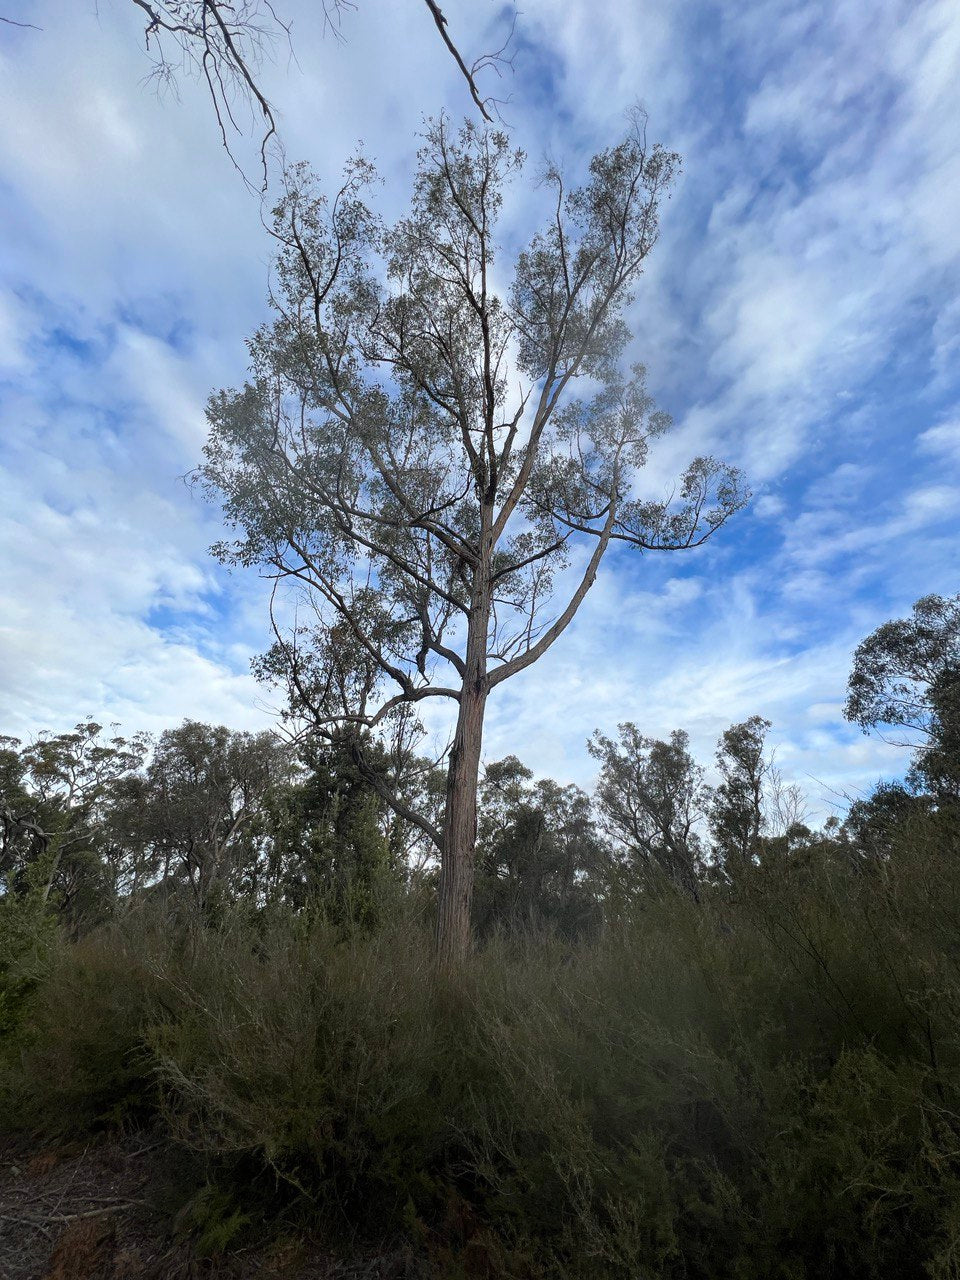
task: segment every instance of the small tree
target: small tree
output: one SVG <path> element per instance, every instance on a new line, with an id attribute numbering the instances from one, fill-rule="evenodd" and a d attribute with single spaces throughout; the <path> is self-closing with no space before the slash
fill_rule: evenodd
<path id="1" fill-rule="evenodd" d="M 628 868 L 644 880 L 655 867 L 698 901 L 698 875 L 705 851 L 698 828 L 706 815 L 710 792 L 704 781 L 704 771 L 690 755 L 688 734 L 674 730 L 668 742 L 642 736 L 633 723 L 620 724 L 618 742 L 596 732 L 587 747 L 601 766 L 596 793 L 602 828 L 626 857 Z"/>
<path id="2" fill-rule="evenodd" d="M 84 874 L 100 864 L 105 814 L 118 786 L 139 768 L 148 749 L 145 736 L 103 738 L 101 725 L 87 720 L 68 732 L 56 734 L 43 733 L 24 747 L 15 738 L 0 738 L 0 872 L 5 877 L 7 891 L 32 892 L 44 907 L 56 886 L 69 898 Z"/>
<path id="3" fill-rule="evenodd" d="M 292 907 L 321 903 L 332 914 L 364 924 L 375 919 L 380 896 L 388 884 L 400 885 L 403 873 L 402 856 L 394 859 L 390 836 L 394 835 L 392 816 L 353 759 L 349 739 L 342 746 L 311 738 L 300 747 L 298 776 L 276 792 L 271 801 L 270 827 L 272 838 L 268 877 L 271 888 L 278 889 Z"/>
<path id="4" fill-rule="evenodd" d="M 235 888 L 244 877 L 255 891 L 259 860 L 266 833 L 264 828 L 271 791 L 289 777 L 292 762 L 289 748 L 269 732 L 249 733 L 187 720 L 180 726 L 163 732 L 157 741 L 139 793 L 130 793 L 142 807 L 143 821 L 140 834 L 153 846 L 154 874 L 165 883 L 178 880 L 187 882 L 199 907 L 208 909 L 222 893 Z"/>
<path id="5" fill-rule="evenodd" d="M 596 578 L 603 555 L 617 542 L 644 551 L 680 550 L 702 544 L 745 501 L 738 472 L 698 457 L 679 480 L 677 501 L 643 501 L 635 488 L 650 439 L 670 426 L 646 393 L 643 367 L 620 367 L 628 333 L 620 316 L 657 236 L 659 206 L 677 173 L 678 157 L 646 142 L 640 119 L 624 141 L 594 157 L 586 185 L 569 192 L 556 169 L 546 175 L 553 208 L 547 225 L 516 258 L 511 290 L 502 292 L 497 227 L 505 185 L 520 175 L 523 159 L 503 134 L 466 125 L 455 138 L 443 118 L 427 128 L 409 215 L 385 229 L 364 202 L 372 168 L 356 160 L 332 201 L 318 194 L 304 169 L 293 170 L 273 221 L 279 248 L 274 320 L 251 341 L 252 378 L 242 389 L 213 396 L 203 479 L 240 536 L 215 550 L 224 562 L 266 566 L 268 573 L 305 587 L 318 623 L 294 638 L 279 636 L 275 653 L 319 732 L 346 725 L 374 730 L 423 699 L 447 699 L 457 711 L 442 824 L 412 816 L 441 852 L 438 947 L 448 961 L 468 947 L 481 741 L 487 698 L 495 688 L 538 660 L 569 625 Z M 349 654 L 350 679 L 302 678 L 311 642 L 329 648 L 331 628 Z M 556 573 L 575 557 L 575 585 L 554 605 Z"/>
<path id="6" fill-rule="evenodd" d="M 548 927 L 571 937 L 595 926 L 598 918 L 597 874 L 606 853 L 598 837 L 588 796 L 575 785 L 562 786 L 547 777 L 534 782 L 532 772 L 513 755 L 485 767 L 481 784 L 477 847 L 478 886 L 477 921 L 479 928 L 535 929 Z"/>
<path id="7" fill-rule="evenodd" d="M 948 598 L 929 594 L 913 605 L 912 617 L 887 621 L 862 641 L 855 651 L 844 714 L 866 731 L 895 732 L 898 744 L 915 746 L 914 762 L 907 780 L 915 790 L 926 790 L 940 802 L 960 800 L 960 595 Z"/>
<path id="8" fill-rule="evenodd" d="M 760 838 L 766 824 L 765 793 L 771 762 L 765 755 L 766 735 L 771 726 L 769 721 L 756 714 L 724 731 L 715 755 L 722 780 L 714 793 L 710 816 L 710 822 L 717 860 L 729 871 L 740 869 L 750 864 L 759 852 Z"/>

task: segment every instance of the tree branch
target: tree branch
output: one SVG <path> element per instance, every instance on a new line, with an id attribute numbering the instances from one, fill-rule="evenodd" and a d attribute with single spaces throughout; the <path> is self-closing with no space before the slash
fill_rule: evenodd
<path id="1" fill-rule="evenodd" d="M 486 121 L 492 123 L 493 119 L 486 106 L 485 100 L 481 98 L 473 73 L 466 65 L 459 51 L 449 35 L 447 28 L 447 20 L 434 0 L 424 0 L 432 16 L 443 41 L 451 54 L 467 83 L 474 102 Z"/>
<path id="2" fill-rule="evenodd" d="M 596 578 L 600 563 L 608 545 L 615 518 L 616 504 L 611 501 L 605 524 L 580 583 L 563 612 L 536 643 L 523 654 L 513 659 L 499 668 L 488 677 L 489 687 L 492 688 L 537 661 L 563 632 L 572 620 Z"/>

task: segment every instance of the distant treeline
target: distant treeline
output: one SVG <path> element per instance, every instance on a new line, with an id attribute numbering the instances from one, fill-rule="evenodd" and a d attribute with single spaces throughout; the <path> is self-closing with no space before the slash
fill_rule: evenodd
<path id="1" fill-rule="evenodd" d="M 209 915 L 237 906 L 300 911 L 309 907 L 356 922 L 369 916 L 383 896 L 416 891 L 426 903 L 437 876 L 435 851 L 415 824 L 391 810 L 368 781 L 372 760 L 417 812 L 439 819 L 445 791 L 443 767 L 411 753 L 399 757 L 366 739 L 363 773 L 354 764 L 355 740 L 287 742 L 270 732 L 251 733 L 190 721 L 157 736 L 107 737 L 99 724 L 87 720 L 68 732 L 42 735 L 27 745 L 0 737 L 2 808 L 0 888 L 7 903 L 40 899 L 74 939 L 151 901 L 190 905 Z M 597 733 L 588 745 L 600 768 L 595 794 L 535 776 L 515 755 L 487 765 L 481 778 L 474 915 L 480 937 L 499 929 L 549 929 L 574 938 L 599 929 L 606 908 L 651 891 L 662 878 L 698 899 L 707 886 L 735 877 L 739 868 L 812 839 L 799 787 L 784 784 L 764 745 L 769 722 L 757 716 L 724 732 L 716 754 L 721 783 L 710 788 L 682 730 L 663 741 L 645 737 L 630 723 L 621 724 L 616 739 Z M 853 825 L 829 824 L 830 839 L 848 842 L 863 819 L 859 805 Z"/>

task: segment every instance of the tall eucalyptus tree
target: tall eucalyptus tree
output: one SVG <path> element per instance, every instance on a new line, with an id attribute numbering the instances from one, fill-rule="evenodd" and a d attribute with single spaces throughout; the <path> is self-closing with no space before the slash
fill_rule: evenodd
<path id="1" fill-rule="evenodd" d="M 251 377 L 242 388 L 214 395 L 202 479 L 238 535 L 215 549 L 224 562 L 263 566 L 279 579 L 301 583 L 316 612 L 316 626 L 278 635 L 272 661 L 286 672 L 299 706 L 327 736 L 350 732 L 361 760 L 363 738 L 427 699 L 447 700 L 457 709 L 442 821 L 433 823 L 390 795 L 435 843 L 441 858 L 438 945 L 446 962 L 468 948 L 482 732 L 487 699 L 496 688 L 537 661 L 568 627 L 596 578 L 603 555 L 617 542 L 644 551 L 677 550 L 701 545 L 745 500 L 739 473 L 708 458 L 694 458 L 678 482 L 674 501 L 645 500 L 636 489 L 650 439 L 667 430 L 670 420 L 651 403 L 641 366 L 622 366 L 629 334 L 621 315 L 658 235 L 658 212 L 678 169 L 678 156 L 647 142 L 641 118 L 623 141 L 593 157 L 585 184 L 568 191 L 559 170 L 547 174 L 550 210 L 546 224 L 516 257 L 507 289 L 497 226 L 506 187 L 520 177 L 523 161 L 502 132 L 466 125 L 456 134 L 443 118 L 427 126 L 408 215 L 385 227 L 366 202 L 374 171 L 357 159 L 333 199 L 320 194 L 306 169 L 293 169 L 273 221 L 277 243 L 275 318 L 250 341 Z"/>

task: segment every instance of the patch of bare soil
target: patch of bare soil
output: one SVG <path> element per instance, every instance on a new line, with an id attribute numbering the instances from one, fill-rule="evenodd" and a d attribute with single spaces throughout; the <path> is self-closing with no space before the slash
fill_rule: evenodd
<path id="1" fill-rule="evenodd" d="M 32 1151 L 22 1139 L 0 1140 L 0 1280 L 240 1280 L 423 1280 L 425 1272 L 410 1255 L 393 1252 L 346 1261 L 334 1258 L 302 1240 L 237 1251 L 214 1260 L 198 1258 L 187 1242 L 173 1232 L 164 1191 L 156 1144 L 141 1136 L 83 1146 L 77 1144 Z"/>

